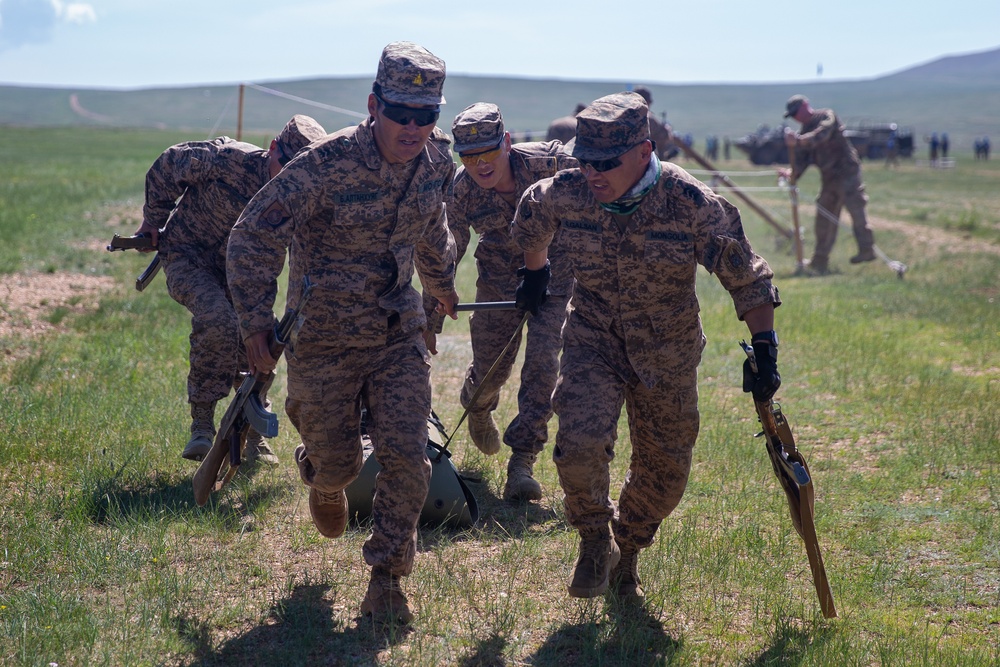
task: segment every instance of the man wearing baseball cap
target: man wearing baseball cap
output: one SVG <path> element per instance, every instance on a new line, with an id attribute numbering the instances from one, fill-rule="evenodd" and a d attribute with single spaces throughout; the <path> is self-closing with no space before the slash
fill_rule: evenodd
<path id="1" fill-rule="evenodd" d="M 609 591 L 615 600 L 632 603 L 643 600 L 638 568 L 638 551 L 651 545 L 660 524 L 680 502 L 686 485 L 699 428 L 697 370 L 705 343 L 694 286 L 699 263 L 715 276 L 732 297 L 737 315 L 748 326 L 760 369 L 743 382 L 759 401 L 769 399 L 780 385 L 773 311 L 780 302 L 768 264 L 749 246 L 738 209 L 678 166 L 662 162 L 652 153 L 645 100 L 635 93 L 619 93 L 600 98 L 579 114 L 576 136 L 566 148 L 582 165 L 537 182 L 522 196 L 511 231 L 525 254 L 524 279 L 517 292 L 517 301 L 529 308 L 543 298 L 548 247 L 556 235 L 566 248 L 576 280 L 572 310 L 565 326 L 563 355 L 552 406 L 560 419 L 553 455 L 562 488 L 567 521 L 581 533 L 579 555 L 567 589 L 572 597 L 593 597 Z M 631 450 L 630 466 L 616 505 L 610 497 L 610 463 L 615 455 L 617 426 L 623 405 L 627 408 Z"/>
<path id="2" fill-rule="evenodd" d="M 228 396 L 231 388 L 240 386 L 247 359 L 239 334 L 236 315 L 228 292 L 226 270 L 226 245 L 231 228 L 246 204 L 301 148 L 327 135 L 324 129 L 310 116 L 294 115 L 271 142 L 267 152 L 251 144 L 223 137 L 207 141 L 184 142 L 170 147 L 157 158 L 146 174 L 143 220 L 136 233 L 150 235 L 164 267 L 169 295 L 192 313 L 187 390 L 191 416 L 190 436 L 181 457 L 199 462 L 210 450 L 216 431 L 214 418 L 216 403 Z M 277 457 L 260 434 L 250 428 L 246 445 L 246 461 L 277 465 Z"/>
<path id="3" fill-rule="evenodd" d="M 452 134 L 462 164 L 457 171 L 448 205 L 448 223 L 456 241 L 459 261 L 464 256 L 474 230 L 479 236 L 475 254 L 478 273 L 476 301 L 508 301 L 514 298 L 518 281 L 516 273 L 522 263 L 523 253 L 510 237 L 510 223 L 521 195 L 530 185 L 561 170 L 578 166 L 576 160 L 563 153 L 561 141 L 512 143 L 497 105 L 479 101 L 464 109 L 452 122 Z M 542 487 L 533 477 L 533 466 L 548 437 L 547 424 L 552 415 L 551 398 L 557 375 L 562 330 L 572 289 L 572 277 L 566 261 L 553 249 L 553 278 L 549 285 L 549 297 L 528 321 L 518 400 L 518 413 L 504 431 L 503 442 L 512 449 L 502 497 L 511 503 L 542 499 Z M 502 388 L 510 376 L 522 341 L 518 326 L 523 316 L 518 310 L 501 311 L 482 310 L 471 315 L 470 328 L 473 356 L 468 368 L 459 400 L 469 411 L 469 431 L 475 446 L 488 455 L 497 454 L 501 445 L 500 434 L 493 416 Z M 499 357 L 516 331 L 518 336 L 503 358 Z M 478 390 L 477 403 L 471 403 Z M 497 365 L 487 381 L 495 361 Z"/>
<path id="4" fill-rule="evenodd" d="M 272 309 L 286 253 L 290 256 L 288 306 L 297 307 L 304 278 L 316 286 L 300 317 L 286 358 L 288 371 L 287 415 L 303 440 L 294 453 L 302 481 L 308 487 L 311 520 L 322 535 L 334 539 L 345 532 L 349 511 L 345 489 L 358 475 L 364 463 L 359 430 L 364 407 L 374 455 L 381 466 L 374 492 L 371 533 L 363 547 L 364 561 L 373 569 L 361 612 L 380 621 L 407 623 L 414 617 L 399 580 L 412 572 L 416 551 L 416 526 L 428 489 L 432 467 L 426 455 L 427 419 L 431 411 L 430 359 L 423 336 L 426 320 L 420 295 L 411 284 L 416 269 L 424 288 L 455 318 L 455 245 L 446 223 L 444 199 L 455 169 L 447 136 L 437 129 L 446 64 L 418 44 L 394 41 L 383 49 L 367 106 L 370 116 L 355 127 L 345 128 L 308 147 L 254 197 L 233 229 L 228 250 L 230 285 L 252 369 L 266 372 L 276 367 L 267 344 L 276 319 Z"/>
<path id="5" fill-rule="evenodd" d="M 873 232 L 869 226 L 866 214 L 867 196 L 861 173 L 861 163 L 857 152 L 844 133 L 844 127 L 832 109 L 812 109 L 808 98 L 802 95 L 793 95 L 786 103 L 785 118 L 792 118 L 802 125 L 799 133 L 786 127 L 785 136 L 786 145 L 795 150 L 794 170 L 786 169 L 779 170 L 780 175 L 796 181 L 811 163 L 820 170 L 821 184 L 815 220 L 816 242 L 814 252 L 808 263 L 808 270 L 816 276 L 830 273 L 829 261 L 838 231 L 838 222 L 842 208 L 846 208 L 852 219 L 852 229 L 860 252 L 849 259 L 852 264 L 867 262 L 875 259 Z"/>

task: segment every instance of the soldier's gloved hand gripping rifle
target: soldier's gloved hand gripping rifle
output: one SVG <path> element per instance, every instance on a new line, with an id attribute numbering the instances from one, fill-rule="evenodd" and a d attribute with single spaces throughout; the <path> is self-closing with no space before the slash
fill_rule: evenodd
<path id="1" fill-rule="evenodd" d="M 804 541 L 814 582 L 824 618 L 836 618 L 837 614 L 831 589 L 827 578 L 814 523 L 814 491 L 811 475 L 805 460 L 796 448 L 789 425 L 779 406 L 769 397 L 762 401 L 754 388 L 758 373 L 758 365 L 754 348 L 761 343 L 752 346 L 741 340 L 741 345 L 748 358 L 744 366 L 744 392 L 754 391 L 754 402 L 766 442 L 766 449 L 774 471 L 786 495 L 792 520 L 796 531 Z"/>
<path id="2" fill-rule="evenodd" d="M 270 438 L 278 434 L 278 420 L 276 415 L 268 411 L 262 404 L 261 397 L 274 378 L 274 371 L 246 376 L 221 421 L 215 441 L 194 475 L 193 484 L 196 503 L 201 507 L 205 504 L 213 491 L 217 491 L 230 481 L 239 467 L 248 432 L 251 427 L 263 436 Z M 276 325 L 269 339 L 269 353 L 276 360 L 281 356 L 298 317 L 308 300 L 313 285 L 306 276 L 297 309 L 287 309 L 284 315 Z M 228 461 L 229 467 L 223 474 L 222 469 Z"/>

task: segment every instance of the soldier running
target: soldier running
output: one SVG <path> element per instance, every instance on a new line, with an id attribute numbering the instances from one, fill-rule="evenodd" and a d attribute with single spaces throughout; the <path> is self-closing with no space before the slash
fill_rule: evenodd
<path id="1" fill-rule="evenodd" d="M 427 325 L 420 295 L 411 284 L 415 267 L 425 288 L 441 302 L 443 311 L 455 319 L 455 245 L 446 223 L 444 200 L 455 169 L 447 136 L 437 128 L 446 64 L 421 46 L 409 42 L 393 42 L 383 50 L 367 105 L 370 116 L 358 125 L 340 130 L 306 149 L 254 197 L 235 226 L 229 242 L 228 267 L 232 292 L 252 369 L 267 372 L 277 364 L 268 352 L 267 339 L 276 319 L 272 310 L 286 252 L 290 258 L 288 285 L 301 285 L 306 276 L 316 285 L 286 354 L 288 381 L 286 412 L 303 440 L 294 453 L 302 481 L 308 487 L 311 520 L 324 537 L 342 536 L 349 516 L 345 488 L 359 475 L 363 462 L 360 428 L 362 406 L 366 409 L 368 431 L 380 469 L 375 486 L 372 533 L 363 546 L 363 557 L 373 570 L 361 611 L 377 620 L 409 622 L 414 617 L 399 580 L 412 572 L 416 551 L 417 522 L 428 492 L 432 466 L 426 455 L 427 419 L 431 409 L 430 359 L 422 333 Z M 292 289 L 287 297 L 294 308 L 299 296 Z"/>
<path id="2" fill-rule="evenodd" d="M 181 456 L 199 462 L 210 450 L 215 433 L 215 404 L 241 383 L 240 371 L 247 371 L 246 356 L 239 333 L 226 276 L 226 246 L 230 231 L 246 204 L 304 146 L 327 135 L 325 131 L 311 116 L 295 115 L 265 150 L 251 144 L 221 137 L 208 141 L 183 142 L 167 149 L 155 161 L 146 174 L 143 221 L 136 233 L 150 235 L 165 269 L 168 294 L 191 313 L 189 368 L 187 386 L 191 415 L 190 437 Z M 247 463 L 260 462 L 276 466 L 278 459 L 260 434 L 251 429 L 246 440 Z"/>
<path id="3" fill-rule="evenodd" d="M 453 120 L 452 133 L 462 164 L 457 173 L 448 207 L 448 222 L 456 241 L 459 261 L 464 256 L 474 230 L 479 236 L 475 257 L 478 271 L 476 301 L 512 301 L 517 285 L 516 271 L 522 264 L 523 254 L 510 236 L 510 223 L 521 195 L 532 184 L 561 170 L 577 166 L 576 160 L 564 154 L 559 141 L 512 143 L 497 105 L 478 101 L 465 109 Z M 518 413 L 504 432 L 503 441 L 511 450 L 503 498 L 512 502 L 542 499 L 542 487 L 533 477 L 533 466 L 548 437 L 547 424 L 552 415 L 551 396 L 557 376 L 562 327 L 565 322 L 573 281 L 569 268 L 554 245 L 550 256 L 555 269 L 549 287 L 549 298 L 529 321 L 518 398 Z M 500 451 L 500 436 L 493 414 L 502 388 L 510 377 L 521 342 L 520 335 L 497 366 L 486 385 L 479 388 L 516 330 L 523 314 L 513 311 L 482 311 L 472 314 L 470 325 L 473 358 L 468 367 L 460 398 L 462 406 L 469 410 L 469 429 L 474 445 L 488 456 Z M 436 317 L 434 330 L 440 331 L 441 317 Z M 474 406 L 470 402 L 478 389 L 480 393 Z"/>
<path id="4" fill-rule="evenodd" d="M 513 225 L 513 238 L 525 252 L 525 273 L 516 300 L 529 309 L 543 302 L 548 269 L 547 249 L 556 234 L 570 257 L 576 282 L 553 403 L 559 422 L 553 456 L 562 486 L 567 520 L 581 534 L 579 557 L 567 588 L 572 597 L 598 596 L 610 588 L 620 601 L 641 601 L 643 593 L 637 567 L 639 550 L 650 546 L 661 523 L 679 503 L 686 486 L 699 427 L 697 369 L 705 343 L 695 288 L 696 269 L 700 263 L 731 293 L 737 316 L 748 324 L 760 368 L 753 382 L 754 396 L 766 401 L 781 385 L 776 366 L 777 340 L 773 330 L 774 307 L 780 303 L 768 264 L 750 248 L 738 210 L 678 166 L 660 161 L 652 152 L 645 100 L 635 93 L 620 93 L 598 99 L 579 115 L 576 137 L 566 148 L 582 165 L 537 182 L 522 196 Z M 616 507 L 610 496 L 610 462 L 614 458 L 617 427 L 623 404 L 627 410 L 632 456 Z"/>

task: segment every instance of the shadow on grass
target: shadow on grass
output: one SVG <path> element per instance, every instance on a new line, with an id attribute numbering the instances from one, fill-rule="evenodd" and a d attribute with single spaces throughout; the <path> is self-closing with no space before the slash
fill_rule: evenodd
<path id="1" fill-rule="evenodd" d="M 568 665 L 603 665 L 611 667 L 668 665 L 673 664 L 681 652 L 682 642 L 667 634 L 661 621 L 649 613 L 644 606 L 636 607 L 620 607 L 608 606 L 608 615 L 599 620 L 592 620 L 571 624 L 565 624 L 554 632 L 526 662 L 537 667 L 564 667 Z"/>
<path id="2" fill-rule="evenodd" d="M 95 468 L 85 472 L 81 481 L 79 504 L 84 515 L 95 524 L 106 524 L 120 519 L 130 522 L 161 521 L 164 515 L 180 516 L 200 509 L 195 505 L 191 477 L 177 474 L 146 474 L 133 470 L 127 462 L 117 468 Z M 206 508 L 213 512 L 213 521 L 219 521 L 227 530 L 242 531 L 246 518 L 286 494 L 280 484 L 258 483 L 250 484 L 251 474 L 244 475 L 240 474 L 229 485 L 229 491 L 214 494 Z"/>
<path id="3" fill-rule="evenodd" d="M 799 665 L 803 663 L 808 655 L 816 653 L 817 645 L 826 641 L 832 631 L 829 627 L 817 626 L 811 630 L 791 625 L 788 621 L 779 620 L 771 639 L 770 646 L 759 654 L 740 663 L 741 667 L 777 667 Z"/>
<path id="4" fill-rule="evenodd" d="M 375 664 L 379 652 L 406 639 L 412 630 L 405 626 L 374 626 L 371 622 L 359 618 L 353 627 L 335 621 L 332 603 L 325 596 L 331 588 L 327 585 L 302 585 L 295 588 L 288 597 L 275 603 L 262 624 L 224 642 L 215 649 L 212 645 L 210 624 L 181 617 L 175 619 L 179 634 L 189 645 L 192 656 L 185 665 L 250 665 L 267 666 Z"/>
<path id="5" fill-rule="evenodd" d="M 503 653 L 507 644 L 506 640 L 498 634 L 494 634 L 474 645 L 474 650 L 456 663 L 456 667 L 504 667 L 508 664 L 503 657 Z"/>

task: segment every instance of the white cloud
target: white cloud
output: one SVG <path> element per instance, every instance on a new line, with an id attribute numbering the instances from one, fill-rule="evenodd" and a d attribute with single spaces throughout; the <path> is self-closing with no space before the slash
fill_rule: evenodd
<path id="1" fill-rule="evenodd" d="M 60 23 L 80 24 L 96 22 L 96 12 L 91 4 L 71 2 L 67 3 L 60 0 L 0 0 L 0 50 L 31 44 L 47 43 L 51 40 L 55 26 Z"/>
<path id="2" fill-rule="evenodd" d="M 92 5 L 83 3 L 65 3 L 60 0 L 51 0 L 56 12 L 57 17 L 65 22 L 79 24 L 88 23 L 92 23 L 96 21 L 96 13 Z"/>

